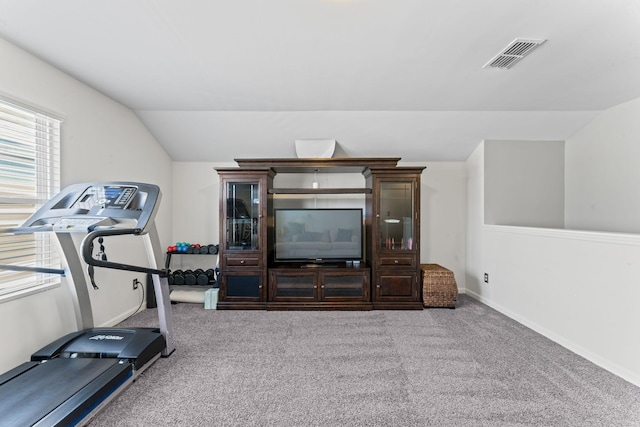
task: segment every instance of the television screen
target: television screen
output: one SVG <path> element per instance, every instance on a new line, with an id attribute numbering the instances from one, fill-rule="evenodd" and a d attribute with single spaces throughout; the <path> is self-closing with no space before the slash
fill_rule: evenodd
<path id="1" fill-rule="evenodd" d="M 362 256 L 362 235 L 363 213 L 362 209 L 275 209 L 275 261 L 296 261 L 317 262 L 349 260 L 360 260 Z"/>

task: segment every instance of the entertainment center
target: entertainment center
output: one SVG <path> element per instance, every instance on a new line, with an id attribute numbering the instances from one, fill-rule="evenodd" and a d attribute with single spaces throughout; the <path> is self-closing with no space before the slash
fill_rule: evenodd
<path id="1" fill-rule="evenodd" d="M 359 310 L 382 309 L 422 309 L 420 259 L 420 183 L 423 166 L 397 166 L 399 158 L 301 158 L 297 159 L 236 159 L 238 167 L 216 168 L 220 181 L 220 246 L 219 309 L 330 309 Z M 305 187 L 274 187 L 274 178 L 279 174 L 361 174 L 365 184 L 360 187 L 318 188 L 317 182 Z"/>

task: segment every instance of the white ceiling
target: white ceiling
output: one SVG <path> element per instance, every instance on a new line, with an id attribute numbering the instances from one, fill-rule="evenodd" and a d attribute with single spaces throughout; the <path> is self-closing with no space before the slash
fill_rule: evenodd
<path id="1" fill-rule="evenodd" d="M 606 108 L 640 97 L 640 0 L 166 0 L 0 0 L 0 36 L 133 109 L 175 161 L 228 161 L 238 157 L 294 157 L 294 139 L 337 138 L 339 155 L 401 157 L 406 161 L 463 161 L 483 139 L 566 139 Z M 549 40 L 510 70 L 485 69 L 481 67 L 516 38 L 540 38 Z"/>

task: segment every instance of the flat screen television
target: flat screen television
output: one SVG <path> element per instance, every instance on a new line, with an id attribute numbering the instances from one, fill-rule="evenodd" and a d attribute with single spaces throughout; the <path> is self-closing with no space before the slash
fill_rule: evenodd
<path id="1" fill-rule="evenodd" d="M 351 260 L 361 260 L 363 255 L 363 209 L 357 208 L 327 209 L 329 208 L 307 209 L 276 209 L 274 213 L 275 242 L 274 257 L 276 262 L 303 262 L 319 264 Z"/>

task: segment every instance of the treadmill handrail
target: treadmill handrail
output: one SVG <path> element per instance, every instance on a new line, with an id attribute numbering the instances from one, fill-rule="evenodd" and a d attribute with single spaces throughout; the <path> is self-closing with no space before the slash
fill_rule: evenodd
<path id="1" fill-rule="evenodd" d="M 47 267 L 33 266 L 26 266 L 15 264 L 0 264 L 0 270 L 18 271 L 60 275 L 65 277 L 65 270 Z M 45 232 L 52 231 L 53 227 L 50 225 L 44 225 L 40 226 L 24 227 L 0 228 L 0 234 L 5 235 L 9 235 L 30 234 L 38 232 Z"/>
<path id="2" fill-rule="evenodd" d="M 163 270 L 133 265 L 101 260 L 93 258 L 92 253 L 93 241 L 100 237 L 124 235 L 138 235 L 142 234 L 143 230 L 139 228 L 109 228 L 105 229 L 98 229 L 91 232 L 84 238 L 81 244 L 83 260 L 89 265 L 99 267 L 151 274 L 155 274 L 161 277 L 168 277 L 168 270 Z"/>
<path id="3" fill-rule="evenodd" d="M 24 226 L 14 227 L 10 228 L 6 228 L 0 229 L 0 234 L 32 234 L 40 232 L 48 232 L 53 231 L 53 225 L 45 224 L 46 225 Z"/>
<path id="4" fill-rule="evenodd" d="M 49 274 L 55 274 L 65 276 L 65 269 L 59 269 L 44 267 L 37 267 L 24 266 L 8 264 L 0 264 L 0 270 L 20 271 L 25 272 L 31 272 Z"/>

